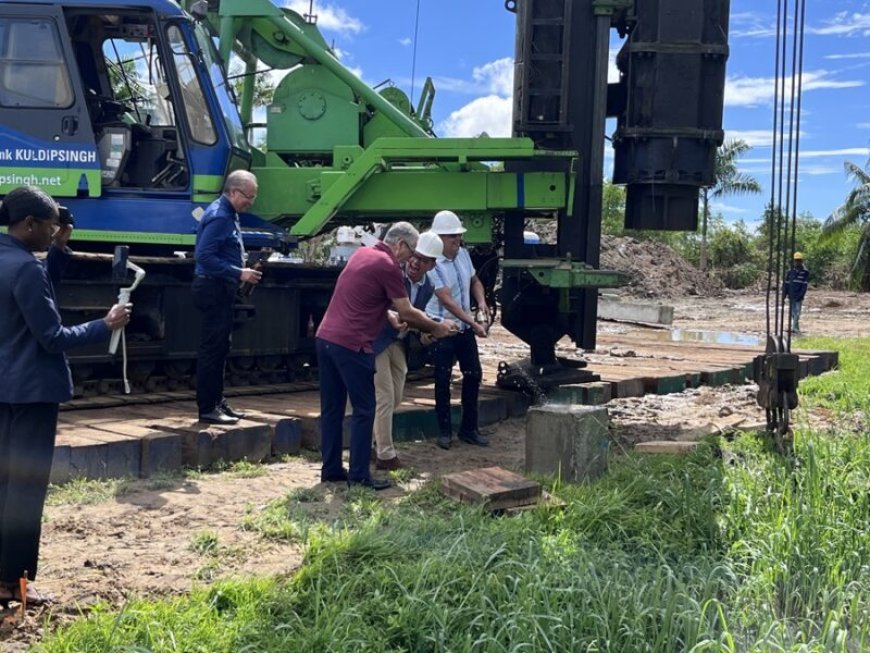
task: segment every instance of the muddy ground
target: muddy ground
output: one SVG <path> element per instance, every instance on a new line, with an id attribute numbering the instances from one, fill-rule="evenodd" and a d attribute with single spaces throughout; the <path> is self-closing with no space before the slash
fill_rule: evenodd
<path id="1" fill-rule="evenodd" d="M 319 484 L 319 466 L 315 454 L 265 466 L 265 475 L 252 478 L 225 473 L 173 480 L 151 489 L 141 484 L 124 494 L 93 505 L 52 505 L 46 509 L 38 588 L 60 599 L 54 607 L 30 611 L 23 625 L 9 615 L 0 629 L 0 650 L 19 650 L 41 636 L 41 622 L 47 614 L 53 623 L 68 621 L 101 599 L 120 607 L 129 595 L 162 596 L 188 592 L 192 587 L 226 577 L 259 574 L 290 575 L 302 562 L 302 548 L 298 543 L 272 542 L 242 528 L 247 515 L 301 487 L 311 489 L 319 500 L 306 504 L 317 518 L 330 522 L 346 510 L 348 490 L 337 484 Z M 690 440 L 731 425 L 763 422 L 763 415 L 754 402 L 754 385 L 693 389 L 679 394 L 618 400 L 609 403 L 615 456 L 639 442 L 660 439 Z M 432 441 L 399 445 L 400 458 L 414 471 L 413 480 L 380 494 L 384 501 L 395 500 L 427 480 L 448 472 L 493 465 L 520 470 L 523 458 L 524 420 L 511 420 L 485 430 L 493 443 L 487 450 L 457 443 L 449 452 L 437 449 Z M 751 293 L 726 293 L 707 298 L 693 297 L 669 301 L 675 308 L 675 328 L 691 331 L 718 331 L 762 335 L 765 331 L 765 296 Z M 870 337 L 870 296 L 810 290 L 804 309 L 803 328 L 806 334 L 857 337 Z M 497 328 L 483 347 L 483 358 L 504 356 L 506 351 L 522 352 L 522 345 Z M 638 330 L 637 326 L 601 322 L 598 329 L 612 333 Z M 208 531 L 215 534 L 217 547 L 209 553 L 196 546 Z M 815 422 L 824 422 L 826 414 L 802 416 Z M 488 371 L 487 383 L 494 383 L 494 374 Z"/>

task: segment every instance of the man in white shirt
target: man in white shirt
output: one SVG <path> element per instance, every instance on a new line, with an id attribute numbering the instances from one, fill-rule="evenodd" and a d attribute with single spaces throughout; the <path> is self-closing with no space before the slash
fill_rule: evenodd
<path id="1" fill-rule="evenodd" d="M 471 308 L 471 300 L 473 296 L 485 324 L 489 324 L 489 310 L 484 299 L 484 288 L 477 276 L 468 251 L 462 247 L 462 234 L 466 231 L 457 215 L 450 211 L 440 211 L 434 217 L 431 230 L 440 236 L 443 243 L 443 255 L 437 259 L 435 269 L 428 273 L 435 289 L 434 295 L 426 307 L 426 314 L 437 320 L 451 319 L 459 322 L 460 330 L 456 336 L 436 342 L 434 349 L 436 414 L 439 428 L 438 447 L 450 449 L 452 437 L 450 398 L 450 385 L 453 366 L 458 360 L 463 379 L 461 397 L 462 415 L 457 438 L 467 443 L 479 446 L 488 446 L 488 440 L 480 434 L 478 422 L 478 398 L 482 374 L 476 337 L 486 337 L 487 329 L 477 322 Z"/>

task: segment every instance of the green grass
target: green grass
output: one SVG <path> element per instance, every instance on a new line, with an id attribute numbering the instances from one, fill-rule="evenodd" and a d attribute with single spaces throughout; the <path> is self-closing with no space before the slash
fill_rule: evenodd
<path id="1" fill-rule="evenodd" d="M 263 464 L 242 460 L 231 463 L 219 461 L 212 467 L 206 470 L 188 469 L 176 472 L 155 475 L 146 479 L 123 478 L 119 479 L 91 479 L 75 478 L 61 485 L 50 486 L 46 502 L 49 505 L 92 505 L 137 492 L 162 490 L 172 488 L 189 481 L 205 478 L 210 474 L 223 474 L 235 478 L 256 478 L 268 474 L 268 467 Z"/>
<path id="2" fill-rule="evenodd" d="M 254 651 L 662 651 L 860 651 L 870 649 L 870 442 L 865 425 L 868 389 L 863 365 L 870 341 L 811 344 L 841 349 L 841 372 L 802 383 L 802 407 L 821 406 L 839 417 L 837 429 L 797 431 L 794 460 L 782 459 L 755 433 L 703 446 L 688 457 L 618 457 L 605 477 L 591 485 L 551 484 L 549 489 L 568 503 L 563 510 L 540 510 L 499 518 L 446 499 L 430 484 L 396 504 L 383 504 L 373 492 L 347 492 L 342 509 L 327 520 L 317 517 L 328 496 L 301 489 L 272 504 L 248 525 L 267 537 L 284 537 L 306 543 L 305 563 L 293 579 L 224 582 L 169 602 L 132 601 L 118 614 L 101 609 L 49 637 L 37 650 L 51 653 L 79 651 L 229 652 Z"/>

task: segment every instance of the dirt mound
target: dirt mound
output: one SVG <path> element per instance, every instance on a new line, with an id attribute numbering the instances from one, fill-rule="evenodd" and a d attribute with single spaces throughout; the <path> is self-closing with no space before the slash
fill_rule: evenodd
<path id="1" fill-rule="evenodd" d="M 723 288 L 720 282 L 699 271 L 668 246 L 659 242 L 639 240 L 631 237 L 602 236 L 600 268 L 619 271 L 626 274 L 629 280 L 627 285 L 623 287 L 622 292 L 634 296 L 654 298 L 669 298 L 691 296 L 708 296 L 721 294 Z"/>

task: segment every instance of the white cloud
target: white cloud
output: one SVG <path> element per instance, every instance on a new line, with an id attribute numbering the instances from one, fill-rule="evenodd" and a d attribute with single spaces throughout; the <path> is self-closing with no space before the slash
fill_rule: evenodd
<path id="1" fill-rule="evenodd" d="M 824 59 L 834 60 L 857 59 L 861 59 L 870 58 L 870 52 L 861 52 L 859 53 L 835 54 L 825 55 Z"/>
<path id="2" fill-rule="evenodd" d="M 748 37 L 765 37 L 774 36 L 776 32 L 769 26 L 769 19 L 763 17 L 759 14 L 753 12 L 731 13 L 730 20 L 729 39 Z"/>
<path id="3" fill-rule="evenodd" d="M 725 129 L 725 142 L 733 140 L 742 140 L 752 147 L 769 147 L 772 142 L 772 134 L 770 130 L 735 130 Z M 745 161 L 749 159 L 741 159 Z"/>
<path id="4" fill-rule="evenodd" d="M 825 150 L 808 150 L 800 149 L 799 156 L 799 160 L 810 159 L 815 159 L 829 157 L 858 157 L 870 155 L 870 148 L 845 148 Z M 771 159 L 760 157 L 746 157 L 739 160 L 740 165 L 748 165 L 769 164 Z M 759 144 L 758 147 L 770 147 L 770 141 L 766 143 Z M 734 132 L 728 132 L 729 135 Z"/>
<path id="5" fill-rule="evenodd" d="M 475 81 L 480 84 L 490 93 L 498 95 L 503 97 L 512 95 L 513 91 L 514 60 L 508 56 L 474 68 L 472 72 L 472 76 Z"/>
<path id="6" fill-rule="evenodd" d="M 360 20 L 349 15 L 343 8 L 328 4 L 315 3 L 314 13 L 317 17 L 317 25 L 320 29 L 347 34 L 358 34 L 366 28 Z M 286 0 L 282 5 L 304 16 L 309 13 L 310 5 L 309 0 Z"/>
<path id="7" fill-rule="evenodd" d="M 617 83 L 620 77 L 620 73 L 616 63 L 616 57 L 620 48 L 610 48 L 608 55 L 608 83 Z"/>
<path id="8" fill-rule="evenodd" d="M 344 60 L 353 58 L 345 51 L 333 45 L 332 51 L 336 58 L 341 61 L 344 67 L 360 79 L 363 79 L 362 67 L 358 67 L 351 66 L 349 61 Z"/>
<path id="9" fill-rule="evenodd" d="M 799 166 L 799 173 L 814 176 L 818 176 L 834 174 L 843 175 L 843 167 L 841 166 L 828 164 L 810 164 L 806 165 L 802 163 Z"/>
<path id="10" fill-rule="evenodd" d="M 439 127 L 438 131 L 445 137 L 475 137 L 484 132 L 493 137 L 504 137 L 511 136 L 513 102 L 510 97 L 500 97 L 496 95 L 489 95 L 476 99 L 451 114 Z"/>
<path id="11" fill-rule="evenodd" d="M 827 150 L 801 150 L 800 155 L 801 158 L 811 158 L 831 156 L 867 156 L 870 152 L 870 148 L 864 147 L 862 148 L 846 148 Z"/>
<path id="12" fill-rule="evenodd" d="M 870 122 L 861 122 L 863 123 L 858 123 L 856 126 L 861 129 L 870 129 Z"/>
<path id="13" fill-rule="evenodd" d="M 807 28 L 807 32 L 811 34 L 826 35 L 849 36 L 870 36 L 870 13 L 851 12 L 844 11 L 836 13 L 833 18 L 824 22 L 823 26 Z"/>
<path id="14" fill-rule="evenodd" d="M 508 56 L 474 68 L 472 72 L 472 81 L 449 78 L 436 79 L 436 88 L 477 94 L 486 93 L 451 113 L 438 127 L 438 132 L 447 137 L 475 137 L 484 132 L 492 137 L 506 137 L 511 135 L 512 129 L 514 60 Z"/>
<path id="15" fill-rule="evenodd" d="M 488 95 L 511 96 L 513 92 L 513 58 L 507 57 L 474 68 L 472 72 L 472 80 L 466 79 L 439 76 L 432 78 L 437 90 L 472 95 Z"/>
<path id="16" fill-rule="evenodd" d="M 805 33 L 810 35 L 829 36 L 870 36 L 870 13 L 852 12 L 841 11 L 837 13 L 830 19 L 823 21 L 817 25 L 809 25 L 805 27 Z M 767 38 L 776 36 L 776 23 L 769 18 L 762 19 L 759 15 L 748 13 L 731 15 L 731 21 L 732 27 L 729 34 L 731 38 Z M 787 17 L 787 26 L 790 35 L 793 29 L 794 22 L 793 15 Z"/>
<path id="17" fill-rule="evenodd" d="M 725 98 L 725 106 L 733 106 L 752 107 L 772 104 L 775 91 L 782 83 L 779 78 L 769 77 L 746 77 L 737 76 L 726 79 Z M 865 81 L 860 79 L 839 81 L 830 78 L 832 72 L 824 70 L 803 72 L 802 79 L 802 92 L 808 92 L 821 89 L 838 89 L 859 87 L 865 85 Z M 793 78 L 789 77 L 785 82 L 785 96 L 790 97 Z"/>
<path id="18" fill-rule="evenodd" d="M 399 43 L 403 46 L 405 47 L 409 47 L 413 42 L 411 38 L 409 37 L 405 37 L 401 39 L 399 39 Z"/>
<path id="19" fill-rule="evenodd" d="M 710 202 L 710 206 L 711 212 L 724 214 L 727 213 L 733 213 L 742 214 L 750 212 L 749 209 L 733 206 L 719 202 Z"/>

